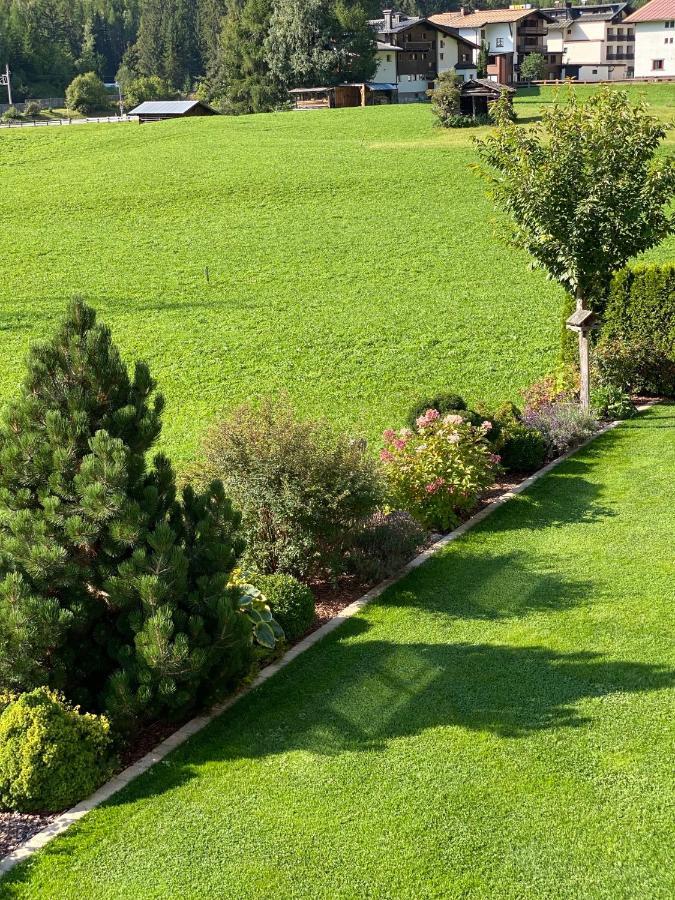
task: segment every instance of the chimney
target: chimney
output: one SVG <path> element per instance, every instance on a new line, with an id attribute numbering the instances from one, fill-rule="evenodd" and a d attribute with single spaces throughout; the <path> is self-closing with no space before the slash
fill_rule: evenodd
<path id="1" fill-rule="evenodd" d="M 390 32 L 392 27 L 392 9 L 383 9 L 384 27 L 384 32 Z"/>
<path id="2" fill-rule="evenodd" d="M 461 16 L 465 16 L 467 14 L 466 7 L 462 5 L 461 7 L 460 5 L 460 14 Z"/>

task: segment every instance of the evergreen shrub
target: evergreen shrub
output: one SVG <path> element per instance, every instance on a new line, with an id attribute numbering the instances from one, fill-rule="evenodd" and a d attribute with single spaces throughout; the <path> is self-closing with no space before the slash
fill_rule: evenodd
<path id="1" fill-rule="evenodd" d="M 57 694 L 45 688 L 39 688 L 10 701 L 0 714 L 0 806 L 5 809 L 27 812 L 57 812 L 74 804 L 95 790 L 112 772 L 110 726 L 106 717 L 80 713 Z"/>
<path id="2" fill-rule="evenodd" d="M 240 607 L 240 590 L 228 582 L 243 546 L 239 533 L 239 519 L 219 482 L 208 483 L 200 494 L 188 487 L 178 498 L 171 463 L 159 454 L 149 466 L 145 456 L 160 433 L 163 404 L 146 365 L 139 361 L 131 378 L 106 327 L 97 322 L 94 310 L 76 299 L 53 339 L 30 349 L 26 376 L 19 397 L 6 408 L 0 422 L 0 691 L 28 691 L 43 684 L 63 692 L 69 700 L 91 711 L 107 711 L 119 726 L 129 727 L 136 720 L 181 715 L 247 672 L 253 628 L 248 612 Z"/>

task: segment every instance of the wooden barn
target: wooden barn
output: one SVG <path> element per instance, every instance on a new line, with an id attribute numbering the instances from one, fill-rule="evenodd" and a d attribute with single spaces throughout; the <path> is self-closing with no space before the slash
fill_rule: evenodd
<path id="1" fill-rule="evenodd" d="M 465 116 L 475 117 L 481 115 L 486 115 L 490 104 L 499 99 L 504 90 L 511 100 L 515 92 L 514 88 L 486 79 L 470 79 L 462 84 L 460 90 L 460 113 Z"/>
<path id="2" fill-rule="evenodd" d="M 218 115 L 216 110 L 199 100 L 189 100 L 185 101 L 145 101 L 129 113 L 130 116 L 137 116 L 140 124 L 168 119 Z"/>

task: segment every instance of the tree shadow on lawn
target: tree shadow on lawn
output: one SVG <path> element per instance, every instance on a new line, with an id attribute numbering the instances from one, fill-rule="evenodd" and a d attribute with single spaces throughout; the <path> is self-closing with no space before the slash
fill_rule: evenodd
<path id="1" fill-rule="evenodd" d="M 541 646 L 520 647 L 483 643 L 422 643 L 398 644 L 382 640 L 335 642 L 321 661 L 307 658 L 250 695 L 210 725 L 208 729 L 109 802 L 119 806 L 171 790 L 194 779 L 227 779 L 226 769 L 219 773 L 210 766 L 201 774 L 199 766 L 248 759 L 266 758 L 297 751 L 332 757 L 345 753 L 382 751 L 393 740 L 443 730 L 439 737 L 453 753 L 452 730 L 461 729 L 517 740 L 545 730 L 575 729 L 593 725 L 588 709 L 582 715 L 578 703 L 611 695 L 658 690 L 675 685 L 675 670 L 647 663 L 610 660 L 595 652 L 558 653 Z M 368 623 L 358 619 L 350 621 L 349 636 L 368 628 Z"/>
<path id="2" fill-rule="evenodd" d="M 616 512 L 608 505 L 601 502 L 600 498 L 603 491 L 603 485 L 590 480 L 596 461 L 594 456 L 584 459 L 572 457 L 550 472 L 545 479 L 537 482 L 524 493 L 500 507 L 480 528 L 485 532 L 500 532 L 516 530 L 540 530 L 546 528 L 556 528 L 573 524 L 592 524 L 602 519 L 615 516 Z M 602 452 L 597 453 L 597 462 L 601 461 Z"/>
<path id="3" fill-rule="evenodd" d="M 442 614 L 447 620 L 448 629 L 454 628 L 456 620 L 497 620 L 522 618 L 536 612 L 558 612 L 574 606 L 585 605 L 592 601 L 594 584 L 590 579 L 561 579 L 559 572 L 541 567 L 541 559 L 526 550 L 496 553 L 488 540 L 479 546 L 461 541 L 429 559 L 414 575 L 413 581 L 407 580 L 393 586 L 378 601 L 379 606 L 416 610 L 416 614 Z"/>

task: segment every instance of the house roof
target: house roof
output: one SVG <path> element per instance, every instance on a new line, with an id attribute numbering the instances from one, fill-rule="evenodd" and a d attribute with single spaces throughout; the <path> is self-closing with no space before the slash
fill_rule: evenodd
<path id="1" fill-rule="evenodd" d="M 617 2 L 619 3 L 601 4 L 585 6 L 562 7 L 547 9 L 547 15 L 555 20 L 556 24 L 574 21 L 611 21 L 618 17 L 625 11 L 630 12 L 632 6 L 627 2 Z"/>
<path id="2" fill-rule="evenodd" d="M 479 86 L 487 90 L 491 93 L 496 93 L 500 94 L 504 91 L 510 94 L 515 93 L 515 89 L 499 82 L 487 79 L 472 78 L 460 85 L 460 89 L 463 91 L 471 88 L 471 86 Z"/>
<path id="3" fill-rule="evenodd" d="M 129 115 L 150 114 L 160 115 L 163 114 L 170 114 L 181 115 L 198 106 L 208 109 L 213 109 L 200 100 L 189 100 L 187 101 L 146 101 L 141 104 L 130 112 Z"/>
<path id="4" fill-rule="evenodd" d="M 401 15 L 402 20 L 392 24 L 390 28 L 385 29 L 384 19 L 379 19 L 369 20 L 369 24 L 374 28 L 377 33 L 385 35 L 401 33 L 417 25 L 427 25 L 438 30 L 477 50 L 477 45 L 462 36 L 457 29 L 445 24 L 435 21 L 433 17 L 410 17 Z"/>
<path id="5" fill-rule="evenodd" d="M 631 24 L 632 23 L 658 21 L 675 20 L 675 0 L 652 0 L 626 18 L 624 22 Z"/>
<path id="6" fill-rule="evenodd" d="M 539 14 L 548 19 L 548 15 L 541 10 L 534 8 L 527 9 L 492 9 L 471 13 L 452 12 L 436 14 L 429 17 L 432 24 L 449 26 L 455 28 L 467 27 L 472 28 L 480 28 L 489 24 L 494 24 L 515 22 L 534 14 Z"/>

